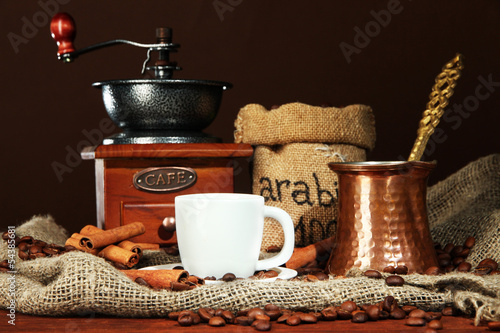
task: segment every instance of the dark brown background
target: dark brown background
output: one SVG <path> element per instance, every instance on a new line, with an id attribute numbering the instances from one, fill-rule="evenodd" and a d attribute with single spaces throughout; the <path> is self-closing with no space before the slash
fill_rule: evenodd
<path id="1" fill-rule="evenodd" d="M 231 81 L 235 87 L 225 93 L 218 117 L 206 131 L 231 142 L 234 120 L 239 108 L 249 103 L 259 103 L 268 106 L 296 101 L 317 105 L 327 102 L 335 106 L 361 103 L 373 106 L 377 123 L 377 145 L 368 158 L 375 160 L 393 160 L 408 155 L 415 138 L 419 120 L 436 76 L 444 63 L 460 51 L 466 57 L 464 70 L 451 104 L 472 101 L 481 76 L 500 83 L 500 2 L 493 0 L 469 1 L 447 0 L 400 0 L 401 13 L 392 15 L 389 23 L 347 62 L 339 46 L 342 41 L 354 46 L 355 27 L 362 29 L 375 18 L 371 13 L 387 9 L 389 1 L 258 1 L 242 0 L 176 1 L 114 1 L 43 0 L 38 1 L 1 1 L 0 9 L 2 97 L 0 101 L 2 118 L 1 134 L 1 228 L 18 224 L 37 214 L 51 214 L 71 232 L 95 221 L 94 166 L 92 161 L 79 162 L 59 181 L 52 167 L 54 160 L 66 165 L 67 149 L 76 150 L 86 139 L 83 131 L 99 130 L 99 121 L 107 117 L 99 91 L 90 84 L 101 80 L 139 77 L 145 51 L 127 46 L 119 46 L 84 55 L 71 65 L 56 61 L 56 45 L 49 36 L 49 22 L 44 23 L 44 2 L 73 15 L 78 27 L 76 46 L 81 47 L 110 39 L 121 38 L 142 42 L 154 42 L 155 27 L 168 25 L 174 29 L 174 41 L 182 45 L 179 53 L 173 57 L 185 69 L 175 77 Z M 500 89 L 498 85 L 465 119 L 457 114 L 449 114 L 462 122 L 442 121 L 439 126 L 447 137 L 426 159 L 437 159 L 438 167 L 432 175 L 431 183 L 435 183 L 475 159 L 499 151 Z M 35 17 L 39 26 L 15 52 L 8 37 L 14 34 L 22 36 L 26 20 L 33 23 Z M 237 176 L 237 191 L 250 192 L 249 174 Z M 219 16 L 213 4 L 227 3 L 231 8 Z"/>

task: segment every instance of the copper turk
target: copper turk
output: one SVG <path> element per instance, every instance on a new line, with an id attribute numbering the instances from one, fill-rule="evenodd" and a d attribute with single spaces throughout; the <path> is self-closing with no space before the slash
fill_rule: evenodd
<path id="1" fill-rule="evenodd" d="M 415 161 L 402 162 L 356 162 L 330 163 L 329 168 L 338 174 L 339 201 L 338 205 L 339 213 L 335 244 L 326 269 L 330 274 L 343 275 L 350 269 L 356 267 L 362 270 L 371 269 L 382 270 L 387 266 L 406 265 L 410 273 L 414 272 L 423 273 L 428 267 L 439 266 L 431 237 L 428 223 L 426 201 L 427 179 L 431 170 L 435 167 L 435 163 Z"/>

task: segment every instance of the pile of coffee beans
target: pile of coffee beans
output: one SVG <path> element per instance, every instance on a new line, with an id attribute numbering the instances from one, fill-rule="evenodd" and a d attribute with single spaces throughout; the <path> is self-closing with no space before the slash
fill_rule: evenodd
<path id="1" fill-rule="evenodd" d="M 439 275 L 454 271 L 461 272 L 471 272 L 477 275 L 499 274 L 498 267 L 498 263 L 494 260 L 490 258 L 487 258 L 481 261 L 473 271 L 472 269 L 472 265 L 465 261 L 474 245 L 475 245 L 475 237 L 468 237 L 463 245 L 455 245 L 452 243 L 448 243 L 443 247 L 438 243 L 434 244 L 438 258 L 439 267 L 435 266 L 428 268 L 425 273 L 427 275 Z"/>
<path id="2" fill-rule="evenodd" d="M 28 260 L 35 259 L 41 257 L 51 257 L 63 254 L 64 253 L 76 250 L 73 246 L 61 246 L 54 244 L 49 244 L 43 241 L 35 239 L 30 236 L 25 236 L 21 238 L 16 236 L 15 240 L 15 244 L 18 249 L 18 255 L 20 259 L 24 260 Z M 5 232 L 1 235 L 3 240 L 7 241 L 9 237 L 7 232 Z M 0 265 L 1 268 L 4 268 L 4 261 Z M 6 270 L 0 269 L 1 272 Z"/>
<path id="3" fill-rule="evenodd" d="M 400 307 L 396 299 L 388 295 L 384 300 L 376 304 L 369 304 L 359 305 L 352 301 L 347 301 L 337 306 L 331 306 L 317 312 L 302 310 L 292 310 L 282 309 L 275 305 L 269 303 L 263 308 L 252 308 L 235 313 L 223 309 L 201 308 L 196 311 L 189 310 L 169 313 L 168 318 L 177 321 L 180 326 L 190 326 L 204 323 L 210 326 L 217 327 L 232 325 L 251 326 L 260 331 L 266 331 L 271 330 L 273 324 L 280 324 L 294 326 L 305 324 L 312 324 L 322 321 L 349 320 L 353 323 L 362 324 L 370 321 L 389 320 L 405 320 L 405 326 L 426 326 L 429 332 L 444 329 L 441 320 L 442 316 L 459 315 L 458 311 L 450 307 L 445 308 L 440 312 L 427 312 L 416 307 L 407 305 Z"/>

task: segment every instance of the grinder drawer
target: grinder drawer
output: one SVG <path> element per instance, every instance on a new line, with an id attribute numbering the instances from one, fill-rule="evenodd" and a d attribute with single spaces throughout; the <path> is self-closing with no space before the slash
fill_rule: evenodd
<path id="1" fill-rule="evenodd" d="M 176 237 L 175 232 L 167 232 L 163 226 L 163 222 L 165 218 L 175 217 L 175 208 L 174 203 L 155 203 L 133 202 L 122 202 L 121 213 L 121 225 L 129 224 L 135 222 L 142 222 L 144 225 L 146 230 L 145 234 L 134 237 L 130 240 L 137 242 L 168 244 L 176 244 Z"/>

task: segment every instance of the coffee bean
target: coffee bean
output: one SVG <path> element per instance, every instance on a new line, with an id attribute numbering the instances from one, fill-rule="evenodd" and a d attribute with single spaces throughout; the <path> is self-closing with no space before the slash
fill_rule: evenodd
<path id="1" fill-rule="evenodd" d="M 250 326 L 253 322 L 254 320 L 251 318 L 247 316 L 239 316 L 235 318 L 235 323 L 242 326 Z"/>
<path id="2" fill-rule="evenodd" d="M 171 281 L 171 289 L 174 291 L 182 291 L 189 290 L 190 288 L 190 286 L 184 283 L 180 282 L 173 281 L 172 283 Z"/>
<path id="3" fill-rule="evenodd" d="M 399 320 L 404 319 L 406 316 L 406 312 L 400 308 L 396 308 L 390 312 L 390 317 L 394 319 Z"/>
<path id="4" fill-rule="evenodd" d="M 77 249 L 76 247 L 69 245 L 65 245 L 65 250 L 69 252 L 72 251 L 76 251 Z"/>
<path id="5" fill-rule="evenodd" d="M 438 262 L 439 266 L 443 268 L 450 265 L 451 263 L 451 259 L 438 259 Z"/>
<path id="6" fill-rule="evenodd" d="M 340 308 L 347 311 L 352 313 L 354 311 L 358 308 L 355 302 L 351 301 L 344 301 L 340 306 Z"/>
<path id="7" fill-rule="evenodd" d="M 490 274 L 493 271 L 491 267 L 487 266 L 479 266 L 475 268 L 474 273 L 474 274 L 482 276 Z"/>
<path id="8" fill-rule="evenodd" d="M 28 251 L 31 246 L 31 244 L 29 244 L 26 242 L 20 242 L 18 246 L 19 250 L 24 251 Z"/>
<path id="9" fill-rule="evenodd" d="M 454 247 L 454 244 L 450 243 L 446 244 L 446 245 L 443 250 L 447 253 L 450 254 Z"/>
<path id="10" fill-rule="evenodd" d="M 226 325 L 226 321 L 221 317 L 217 316 L 213 316 L 215 317 L 210 318 L 208 324 L 209 326 L 218 327 L 224 326 Z"/>
<path id="11" fill-rule="evenodd" d="M 34 246 L 31 246 L 28 252 L 29 252 L 29 254 L 41 253 L 42 251 L 42 247 L 41 247 L 37 245 L 32 245 Z"/>
<path id="12" fill-rule="evenodd" d="M 470 263 L 466 262 L 461 262 L 463 263 L 459 264 L 456 270 L 460 272 L 469 272 L 471 268 L 472 267 Z"/>
<path id="13" fill-rule="evenodd" d="M 278 272 L 277 272 L 273 270 L 269 270 L 271 271 L 266 271 L 264 274 L 264 278 L 273 278 L 278 276 L 279 275 Z"/>
<path id="14" fill-rule="evenodd" d="M 314 315 L 310 313 L 303 313 L 299 314 L 299 318 L 300 318 L 302 323 L 316 323 L 318 320 L 318 318 Z"/>
<path id="15" fill-rule="evenodd" d="M 363 311 L 359 311 L 359 312 L 354 313 L 352 319 L 350 320 L 354 323 L 365 323 L 369 319 L 368 315 L 364 312 Z"/>
<path id="16" fill-rule="evenodd" d="M 168 317 L 169 319 L 177 321 L 179 316 L 180 312 L 170 312 L 169 314 L 168 312 Z"/>
<path id="17" fill-rule="evenodd" d="M 312 274 L 309 274 L 307 275 L 305 280 L 309 282 L 315 282 L 319 281 L 318 277 Z"/>
<path id="18" fill-rule="evenodd" d="M 435 330 L 439 330 L 443 329 L 443 325 L 441 321 L 439 320 L 431 320 L 433 321 L 428 322 L 427 327 Z"/>
<path id="19" fill-rule="evenodd" d="M 265 315 L 269 317 L 271 321 L 277 320 L 282 314 L 281 310 L 272 310 L 268 311 L 265 311 Z"/>
<path id="20" fill-rule="evenodd" d="M 313 274 L 319 279 L 317 280 L 324 281 L 329 279 L 329 276 L 323 272 L 317 272 Z"/>
<path id="21" fill-rule="evenodd" d="M 264 311 L 281 311 L 279 307 L 273 304 L 266 304 L 264 307 Z"/>
<path id="22" fill-rule="evenodd" d="M 376 305 L 371 305 L 367 307 L 365 312 L 366 312 L 367 315 L 369 320 L 374 321 L 375 321 L 379 320 L 380 314 L 380 310 L 378 306 Z"/>
<path id="23" fill-rule="evenodd" d="M 452 272 L 455 268 L 455 266 L 451 264 L 449 265 L 444 268 L 444 272 L 447 273 Z"/>
<path id="24" fill-rule="evenodd" d="M 423 273 L 426 275 L 434 275 L 432 276 L 440 275 L 441 273 L 441 271 L 439 267 L 435 266 L 431 266 Z"/>
<path id="25" fill-rule="evenodd" d="M 247 316 L 253 319 L 258 315 L 265 315 L 265 311 L 263 309 L 259 308 L 253 308 L 249 310 L 248 309 Z"/>
<path id="26" fill-rule="evenodd" d="M 270 246 L 266 249 L 266 252 L 270 253 L 274 253 L 282 251 L 281 250 L 281 248 L 277 246 L 272 245 Z"/>
<path id="27" fill-rule="evenodd" d="M 450 253 L 452 257 L 456 257 L 460 255 L 460 254 L 464 249 L 464 247 L 462 245 L 458 245 L 456 246 L 452 249 L 451 253 Z"/>
<path id="28" fill-rule="evenodd" d="M 424 326 L 426 323 L 425 319 L 421 318 L 413 317 L 411 317 L 407 319 L 405 325 L 410 326 Z"/>
<path id="29" fill-rule="evenodd" d="M 335 312 L 337 312 L 337 319 L 342 320 L 347 320 L 352 319 L 352 312 L 343 309 L 339 309 Z"/>
<path id="30" fill-rule="evenodd" d="M 216 278 L 213 276 L 208 277 L 210 276 L 208 276 L 203 279 L 205 280 L 212 281 L 216 281 Z"/>
<path id="31" fill-rule="evenodd" d="M 408 314 L 413 311 L 419 309 L 415 306 L 407 305 L 405 305 L 400 308 L 404 311 L 405 311 L 406 314 Z"/>
<path id="32" fill-rule="evenodd" d="M 222 312 L 221 317 L 229 324 L 233 324 L 235 320 L 235 315 L 230 311 L 227 310 Z"/>
<path id="33" fill-rule="evenodd" d="M 385 281 L 388 286 L 402 286 L 404 283 L 405 282 L 403 278 L 399 276 L 395 275 L 390 275 L 392 276 L 388 276 Z"/>
<path id="34" fill-rule="evenodd" d="M 2 235 L 2 239 L 6 241 L 10 238 L 9 235 L 10 235 L 8 231 L 5 231 Z"/>
<path id="35" fill-rule="evenodd" d="M 0 267 L 0 272 L 6 273 L 10 270 L 8 268 Z"/>
<path id="36" fill-rule="evenodd" d="M 382 275 L 379 271 L 375 270 L 368 270 L 364 272 L 364 274 L 365 276 L 371 278 L 377 278 L 377 279 L 382 277 Z"/>
<path id="37" fill-rule="evenodd" d="M 270 109 L 272 110 L 277 109 L 281 106 L 279 105 L 272 105 Z"/>
<path id="38" fill-rule="evenodd" d="M 198 310 L 198 314 L 203 322 L 207 323 L 214 315 L 215 314 L 215 310 L 211 308 L 205 307 L 206 308 L 201 308 Z"/>
<path id="39" fill-rule="evenodd" d="M 125 265 L 121 263 L 117 262 L 114 262 L 113 264 L 117 269 L 122 270 L 128 270 L 129 268 Z"/>
<path id="40" fill-rule="evenodd" d="M 395 267 L 393 266 L 388 266 L 384 268 L 383 271 L 384 272 L 391 274 L 394 274 L 395 272 Z"/>
<path id="41" fill-rule="evenodd" d="M 33 239 L 34 241 L 33 237 L 29 236 L 25 236 L 21 238 L 20 237 L 20 242 L 25 242 L 29 244 L 33 243 Z"/>
<path id="42" fill-rule="evenodd" d="M 290 314 L 284 314 L 278 318 L 277 321 L 279 323 L 285 323 L 287 319 L 292 315 Z"/>
<path id="43" fill-rule="evenodd" d="M 217 309 L 216 309 L 213 315 L 214 316 L 216 316 L 221 317 L 223 312 L 225 311 L 225 309 L 219 308 Z"/>
<path id="44" fill-rule="evenodd" d="M 467 238 L 464 244 L 465 247 L 470 249 L 471 248 L 475 245 L 475 238 L 471 236 Z"/>
<path id="45" fill-rule="evenodd" d="M 166 247 L 161 249 L 166 253 L 166 254 L 174 256 L 179 255 L 179 251 L 177 246 L 172 246 L 170 247 Z"/>
<path id="46" fill-rule="evenodd" d="M 264 314 L 260 315 L 259 313 L 258 315 L 256 315 L 254 319 L 257 320 L 263 320 L 270 321 L 270 317 Z"/>
<path id="47" fill-rule="evenodd" d="M 252 323 L 252 326 L 258 331 L 267 331 L 271 330 L 271 325 L 270 321 L 262 320 L 257 320 Z"/>
<path id="48" fill-rule="evenodd" d="M 458 255 L 458 257 L 467 258 L 470 252 L 470 249 L 468 248 L 464 248 Z"/>
<path id="49" fill-rule="evenodd" d="M 222 278 L 223 281 L 226 282 L 230 282 L 236 280 L 236 276 L 232 273 L 226 273 Z"/>
<path id="50" fill-rule="evenodd" d="M 382 309 L 390 313 L 391 312 L 395 309 L 398 308 L 398 304 L 396 299 L 392 296 L 386 296 L 382 304 Z"/>
<path id="51" fill-rule="evenodd" d="M 483 266 L 489 267 L 493 270 L 496 270 L 498 267 L 498 263 L 494 260 L 490 258 L 489 258 L 482 260 L 478 265 L 478 267 L 485 267 Z"/>
<path id="52" fill-rule="evenodd" d="M 20 259 L 24 260 L 28 260 L 29 259 L 29 255 L 26 252 L 22 251 L 18 251 L 18 255 Z"/>
<path id="53" fill-rule="evenodd" d="M 42 249 L 43 253 L 44 253 L 49 256 L 54 256 L 58 254 L 59 252 L 59 251 L 53 248 L 47 247 L 45 247 Z"/>
<path id="54" fill-rule="evenodd" d="M 453 308 L 451 307 L 446 307 L 441 311 L 443 312 L 441 312 L 443 316 L 451 316 L 455 315 L 455 312 Z"/>
<path id="55" fill-rule="evenodd" d="M 401 275 L 406 275 L 408 272 L 408 267 L 403 265 L 398 265 L 395 269 L 395 273 Z"/>
<path id="56" fill-rule="evenodd" d="M 151 287 L 150 284 L 141 277 L 137 277 L 134 281 L 139 284 L 143 286 L 149 287 L 149 288 Z"/>
<path id="57" fill-rule="evenodd" d="M 293 316 L 289 316 L 286 321 L 286 324 L 290 326 L 296 326 L 300 324 L 301 322 L 301 321 L 300 317 L 296 315 L 291 315 Z"/>
<path id="58" fill-rule="evenodd" d="M 29 256 L 30 259 L 34 259 L 43 257 L 47 256 L 42 252 L 37 253 L 31 254 Z"/>
<path id="59" fill-rule="evenodd" d="M 408 317 L 413 318 L 424 318 L 426 314 L 425 310 L 417 309 L 412 311 L 408 314 Z"/>
<path id="60" fill-rule="evenodd" d="M 454 259 L 453 257 L 452 264 L 453 266 L 457 266 L 461 264 L 461 263 L 465 261 L 466 260 L 462 257 L 455 257 Z"/>
<path id="61" fill-rule="evenodd" d="M 0 262 L 0 267 L 9 269 L 10 267 L 10 265 L 7 259 L 4 260 Z"/>
<path id="62" fill-rule="evenodd" d="M 424 319 L 428 322 L 435 320 L 440 320 L 442 317 L 442 313 L 438 312 L 426 312 Z"/>
<path id="63" fill-rule="evenodd" d="M 491 331 L 500 331 L 500 321 L 492 321 L 487 323 L 488 327 Z"/>
<path id="64" fill-rule="evenodd" d="M 35 245 L 37 245 L 41 247 L 42 248 L 48 245 L 46 242 L 38 240 L 34 240 L 33 243 Z"/>
<path id="65" fill-rule="evenodd" d="M 386 310 L 381 310 L 380 313 L 379 320 L 385 320 L 389 318 L 390 316 L 389 312 L 385 311 Z"/>
<path id="66" fill-rule="evenodd" d="M 328 307 L 324 309 L 321 312 L 324 321 L 332 321 L 336 319 L 337 317 L 337 313 L 334 307 Z"/>
<path id="67" fill-rule="evenodd" d="M 183 313 L 185 314 L 180 314 L 177 320 L 178 324 L 181 326 L 185 327 L 193 325 L 193 317 L 189 314 Z"/>

